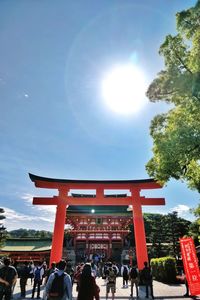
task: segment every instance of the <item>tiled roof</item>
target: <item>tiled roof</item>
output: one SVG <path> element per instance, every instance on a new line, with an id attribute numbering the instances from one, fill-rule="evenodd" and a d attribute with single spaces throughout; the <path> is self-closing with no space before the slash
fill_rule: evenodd
<path id="1" fill-rule="evenodd" d="M 3 246 L 0 249 L 0 251 L 4 252 L 19 251 L 19 252 L 24 251 L 34 252 L 43 251 L 47 251 L 51 250 L 51 243 L 52 243 L 51 239 L 40 239 L 22 238 L 9 238 L 11 239 L 7 239 Z"/>

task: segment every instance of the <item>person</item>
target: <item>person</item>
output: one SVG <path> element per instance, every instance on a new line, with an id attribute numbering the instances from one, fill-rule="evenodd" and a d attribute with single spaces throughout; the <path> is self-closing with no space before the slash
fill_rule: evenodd
<path id="1" fill-rule="evenodd" d="M 34 296 L 36 288 L 37 286 L 37 297 L 39 300 L 40 296 L 40 286 L 41 286 L 44 273 L 44 270 L 42 262 L 39 262 L 36 266 L 33 271 L 34 278 L 34 282 L 32 292 L 32 298 L 34 298 Z"/>
<path id="2" fill-rule="evenodd" d="M 26 260 L 20 269 L 19 272 L 20 281 L 21 297 L 24 298 L 26 297 L 26 287 L 27 281 L 30 275 L 30 268 L 28 267 L 28 263 Z"/>
<path id="3" fill-rule="evenodd" d="M 47 270 L 45 276 L 44 284 L 45 286 L 49 278 L 49 276 L 57 270 L 56 266 L 56 262 L 52 262 L 51 265 L 52 266 L 48 269 Z"/>
<path id="4" fill-rule="evenodd" d="M 94 277 L 95 279 L 97 276 L 97 267 L 95 263 L 93 262 L 92 261 L 91 266 L 92 274 Z"/>
<path id="5" fill-rule="evenodd" d="M 67 262 L 66 271 L 66 273 L 70 275 L 72 284 L 73 287 L 74 275 L 74 269 L 71 263 L 69 262 Z"/>
<path id="6" fill-rule="evenodd" d="M 105 272 L 107 282 L 106 287 L 106 299 L 108 299 L 108 295 L 111 290 L 112 296 L 112 300 L 114 300 L 116 289 L 116 280 L 117 272 L 115 266 L 110 262 L 106 265 L 108 265 L 107 270 Z"/>
<path id="7" fill-rule="evenodd" d="M 99 295 L 100 289 L 96 283 L 95 278 L 92 274 L 92 270 L 90 265 L 86 263 L 83 268 L 80 278 L 78 294 L 77 300 L 92 300 L 94 299 L 99 300 Z"/>
<path id="8" fill-rule="evenodd" d="M 141 276 L 143 281 L 146 288 L 146 298 L 149 298 L 149 288 L 150 286 L 150 291 L 152 299 L 154 299 L 153 290 L 152 274 L 151 271 L 150 267 L 148 266 L 148 262 L 145 261 L 144 264 L 144 268 L 142 269 Z"/>
<path id="9" fill-rule="evenodd" d="M 61 259 L 57 265 L 58 269 L 53 273 L 50 275 L 45 288 L 45 294 L 47 295 L 47 299 L 50 300 L 72 300 L 72 287 L 70 275 L 65 272 L 66 265 L 66 261 Z"/>
<path id="10" fill-rule="evenodd" d="M 138 290 L 139 278 L 139 273 L 136 265 L 132 267 L 131 268 L 129 274 L 129 279 L 131 283 L 131 292 L 130 296 L 133 297 L 133 287 L 135 284 L 136 291 L 136 295 L 137 299 L 139 296 Z"/>
<path id="11" fill-rule="evenodd" d="M 29 277 L 31 280 L 31 284 L 32 286 L 34 276 L 34 272 L 35 266 L 33 261 L 30 261 L 29 264 L 30 272 Z"/>
<path id="12" fill-rule="evenodd" d="M 5 257 L 3 261 L 3 265 L 0 269 L 0 300 L 4 299 L 3 298 L 3 296 L 5 300 L 10 300 L 12 296 L 12 287 L 15 285 L 18 275 L 15 267 L 10 265 L 11 263 L 10 258 Z"/>
<path id="13" fill-rule="evenodd" d="M 128 287 L 129 272 L 129 269 L 127 264 L 123 264 L 121 268 L 121 275 L 123 279 L 123 288 Z"/>
<path id="14" fill-rule="evenodd" d="M 119 274 L 119 268 L 114 260 L 112 263 L 112 266 L 115 272 L 116 276 L 116 278 Z"/>
<path id="15" fill-rule="evenodd" d="M 42 268 L 43 266 L 44 271 L 43 278 L 42 279 L 42 283 L 44 278 L 44 282 L 45 282 L 46 272 L 47 274 L 47 269 L 48 269 L 46 261 L 43 261 Z"/>
<path id="16" fill-rule="evenodd" d="M 84 263 L 80 263 L 76 268 L 76 270 L 74 274 L 73 282 L 75 282 L 77 284 L 76 289 L 77 292 L 79 290 L 79 286 L 81 274 L 84 267 Z"/>
<path id="17" fill-rule="evenodd" d="M 184 269 L 185 268 L 182 268 L 181 273 L 182 277 L 183 275 L 186 290 L 186 293 L 182 296 L 186 297 L 190 297 L 190 295 L 188 283 Z"/>

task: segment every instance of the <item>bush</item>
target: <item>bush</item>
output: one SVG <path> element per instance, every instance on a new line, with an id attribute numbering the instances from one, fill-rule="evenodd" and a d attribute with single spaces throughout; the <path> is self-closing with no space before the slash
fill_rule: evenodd
<path id="1" fill-rule="evenodd" d="M 176 281 L 176 262 L 175 258 L 171 257 L 168 256 L 168 257 L 157 258 L 151 259 L 151 262 L 152 274 L 155 279 L 162 282 L 169 283 L 175 283 Z"/>

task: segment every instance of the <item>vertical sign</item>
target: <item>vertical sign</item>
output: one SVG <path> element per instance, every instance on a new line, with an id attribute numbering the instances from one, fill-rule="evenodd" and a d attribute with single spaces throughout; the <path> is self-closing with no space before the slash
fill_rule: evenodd
<path id="1" fill-rule="evenodd" d="M 180 243 L 182 256 L 184 269 L 190 292 L 192 296 L 199 295 L 200 293 L 200 272 L 198 264 L 198 261 L 195 248 L 193 239 L 191 238 L 182 238 L 181 240 L 180 238 Z"/>

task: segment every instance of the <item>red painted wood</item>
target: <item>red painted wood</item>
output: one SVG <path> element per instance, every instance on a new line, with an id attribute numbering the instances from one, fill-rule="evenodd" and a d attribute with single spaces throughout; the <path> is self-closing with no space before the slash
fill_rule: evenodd
<path id="1" fill-rule="evenodd" d="M 97 181 L 93 180 L 89 181 L 79 180 L 66 180 L 46 178 L 29 174 L 30 178 L 34 182 L 36 187 L 42 188 L 55 189 L 59 190 L 59 196 L 49 197 L 34 197 L 33 204 L 38 205 L 57 205 L 57 208 L 55 221 L 53 238 L 50 262 L 60 260 L 62 256 L 62 251 L 66 213 L 66 209 L 67 205 L 90 205 L 94 206 L 103 205 L 114 205 L 112 206 L 121 205 L 133 205 L 133 217 L 136 245 L 136 253 L 139 270 L 143 268 L 144 261 L 148 261 L 146 241 L 143 216 L 142 213 L 142 205 L 165 205 L 165 198 L 150 198 L 140 197 L 140 190 L 145 189 L 154 189 L 161 188 L 161 185 L 152 179 L 140 180 L 133 180 L 115 181 L 109 180 Z M 96 197 L 87 198 L 79 197 L 81 198 L 69 196 L 67 192 L 72 189 L 85 190 L 91 189 L 96 190 Z M 109 189 L 116 190 L 130 190 L 132 196 L 126 197 L 104 197 L 104 191 Z M 110 254 L 110 247 L 109 252 Z"/>

